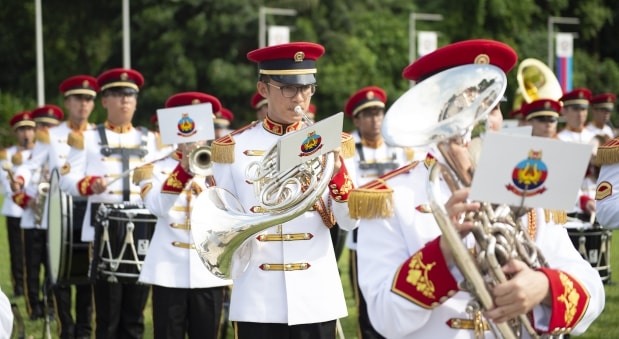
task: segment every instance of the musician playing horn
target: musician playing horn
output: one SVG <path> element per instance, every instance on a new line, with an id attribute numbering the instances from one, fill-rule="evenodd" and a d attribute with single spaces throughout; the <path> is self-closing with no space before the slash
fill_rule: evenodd
<path id="1" fill-rule="evenodd" d="M 601 312 L 604 306 L 604 290 L 598 274 L 575 250 L 565 230 L 554 224 L 557 216 L 549 213 L 547 218 L 542 209 L 534 209 L 523 217 L 524 224 L 552 267 L 534 270 L 519 260 L 510 260 L 502 269 L 511 279 L 491 289 L 494 308 L 467 313 L 467 304 L 473 297 L 459 285 L 463 275 L 454 263 L 453 254 L 431 212 L 427 190 L 429 166 L 436 161 L 444 163 L 442 153 L 431 150 L 425 161 L 411 163 L 385 175 L 353 191 L 349 198 L 351 214 L 362 218 L 358 230 L 359 284 L 368 304 L 368 310 L 373 326 L 383 335 L 390 338 L 455 338 L 492 337 L 488 322 L 502 323 L 521 314 L 530 314 L 531 324 L 538 333 L 582 333 Z M 432 75 L 456 66 L 477 63 L 491 63 L 507 73 L 517 61 L 516 53 L 506 44 L 489 40 L 469 40 L 448 45 L 422 57 L 404 69 L 403 77 L 417 82 L 430 81 Z M 455 190 L 445 206 L 465 245 L 472 251 L 475 239 L 469 232 L 473 223 L 458 217 L 466 212 L 479 210 L 480 204 L 467 202 L 468 188 Z M 469 137 L 465 134 L 451 137 L 448 152 L 456 158 L 467 159 L 466 146 Z M 362 201 L 371 207 L 381 202 L 384 209 L 361 209 Z M 420 107 L 421 113 L 411 110 L 411 114 L 430 114 Z M 523 331 L 523 337 L 528 337 L 528 332 Z"/>
<path id="2" fill-rule="evenodd" d="M 154 338 L 194 338 L 217 339 L 221 330 L 220 323 L 225 296 L 232 281 L 217 278 L 204 266 L 194 247 L 191 232 L 190 216 L 195 198 L 209 185 L 204 174 L 193 173 L 190 169 L 189 156 L 197 144 L 180 144 L 169 156 L 138 168 L 133 177 L 134 182 L 140 186 L 142 199 L 145 205 L 158 219 L 154 235 L 139 278 L 140 282 L 152 285 L 152 305 Z M 165 107 L 173 107 L 207 103 L 211 103 L 213 112 L 220 112 L 221 104 L 217 98 L 208 94 L 197 92 L 186 92 L 173 95 L 166 102 Z"/>
<path id="3" fill-rule="evenodd" d="M 95 238 L 95 226 L 92 218 L 97 212 L 92 205 L 97 203 L 120 204 L 137 204 L 141 201 L 139 187 L 131 183 L 131 170 L 153 160 L 156 155 L 156 142 L 154 134 L 145 128 L 133 126 L 132 120 L 136 110 L 139 92 L 144 82 L 143 75 L 134 69 L 116 68 L 101 73 L 97 78 L 97 84 L 100 89 L 102 105 L 107 112 L 106 121 L 93 129 L 80 132 L 73 132 L 69 135 L 68 143 L 71 147 L 67 160 L 61 169 L 60 188 L 69 195 L 87 197 L 87 205 L 82 230 L 82 242 L 92 242 Z M 144 331 L 144 320 L 143 311 L 147 301 L 149 287 L 135 282 L 111 282 L 103 277 L 94 281 L 94 294 L 96 321 L 95 334 L 97 338 L 142 338 Z"/>
<path id="4" fill-rule="evenodd" d="M 239 257 L 233 258 L 233 285 L 230 307 L 230 320 L 234 321 L 237 338 L 336 338 L 336 319 L 347 316 L 346 304 L 329 231 L 336 219 L 340 227 L 349 230 L 356 227 L 357 222 L 348 218 L 347 198 L 354 176 L 345 169 L 354 170 L 352 159 L 354 148 L 350 135 L 344 134 L 341 152 L 342 160 L 336 151 L 334 176 L 323 180 L 331 180 L 328 192 L 322 192 L 314 206 L 296 218 L 258 233 L 247 240 L 246 248 L 251 254 L 246 268 L 240 267 Z M 251 162 L 260 160 L 263 153 L 287 133 L 298 131 L 304 127 L 302 116 L 294 110 L 298 105 L 305 113 L 316 90 L 316 60 L 324 54 L 324 46 L 307 42 L 296 42 L 262 48 L 248 53 L 248 58 L 259 65 L 257 91 L 268 100 L 268 112 L 266 117 L 213 142 L 212 151 L 214 176 L 217 186 L 229 190 L 239 199 L 246 211 L 260 215 L 260 206 L 251 183 L 247 182 L 246 169 Z"/>

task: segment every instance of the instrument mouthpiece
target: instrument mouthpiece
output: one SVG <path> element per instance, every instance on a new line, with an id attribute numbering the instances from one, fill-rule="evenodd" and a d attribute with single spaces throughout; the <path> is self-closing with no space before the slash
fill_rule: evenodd
<path id="1" fill-rule="evenodd" d="M 304 115 L 304 112 L 301 106 L 299 105 L 297 105 L 294 109 L 295 112 L 299 115 Z"/>

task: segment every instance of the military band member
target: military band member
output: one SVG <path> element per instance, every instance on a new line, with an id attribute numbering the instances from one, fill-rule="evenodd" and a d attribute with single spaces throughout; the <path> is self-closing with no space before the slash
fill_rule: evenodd
<path id="1" fill-rule="evenodd" d="M 324 192 L 313 207 L 296 218 L 265 230 L 248 239 L 246 249 L 252 252 L 246 263 L 241 255 L 233 257 L 231 274 L 234 282 L 231 298 L 229 319 L 234 322 L 237 338 L 336 338 L 336 319 L 347 316 L 347 311 L 343 291 L 329 231 L 336 221 L 341 227 L 348 230 L 356 227 L 356 222 L 348 217 L 348 211 L 345 202 L 354 177 L 346 169 L 354 173 L 352 158 L 354 151 L 349 135 L 344 134 L 341 153 L 345 159 L 341 160 L 337 153 L 334 174 L 329 184 L 329 192 Z M 258 63 L 259 69 L 258 92 L 268 100 L 268 114 L 264 120 L 255 122 L 213 142 L 213 169 L 217 186 L 227 189 L 240 199 L 244 209 L 253 213 L 260 212 L 260 206 L 251 183 L 247 183 L 246 168 L 251 162 L 260 160 L 260 156 L 285 134 L 303 128 L 302 116 L 295 112 L 295 107 L 300 106 L 306 112 L 316 88 L 316 61 L 324 52 L 324 47 L 315 43 L 297 42 L 268 47 L 248 52 L 248 59 Z"/>
<path id="2" fill-rule="evenodd" d="M 521 261 L 512 259 L 502 269 L 511 279 L 490 289 L 495 307 L 481 312 L 467 312 L 467 305 L 473 297 L 458 286 L 463 277 L 453 260 L 453 252 L 447 244 L 430 210 L 427 189 L 428 167 L 435 161 L 445 161 L 440 154 L 432 150 L 425 161 L 411 163 L 359 188 L 351 193 L 350 202 L 356 201 L 356 194 L 363 195 L 369 206 L 377 201 L 392 201 L 392 210 L 385 209 L 371 211 L 363 208 L 363 204 L 350 205 L 351 214 L 363 217 L 359 226 L 359 284 L 368 304 L 369 315 L 373 325 L 382 335 L 392 338 L 448 338 L 493 337 L 488 322 L 502 323 L 521 314 L 527 314 L 537 333 L 583 333 L 604 308 L 604 290 L 598 274 L 576 251 L 564 228 L 554 225 L 555 214 L 547 214 L 541 209 L 533 209 L 523 217 L 524 224 L 551 267 L 533 270 Z M 404 69 L 404 77 L 417 83 L 442 70 L 475 62 L 490 63 L 508 72 L 516 62 L 516 54 L 508 45 L 488 40 L 468 40 L 448 45 L 422 57 Z M 443 198 L 451 221 L 462 235 L 464 244 L 472 250 L 475 238 L 469 233 L 473 223 L 460 218 L 465 212 L 479 210 L 479 203 L 467 201 L 468 189 L 457 189 L 449 199 Z M 466 139 L 455 135 L 449 151 L 455 155 L 466 153 Z M 443 182 L 442 191 L 447 198 L 451 193 Z"/>
<path id="3" fill-rule="evenodd" d="M 153 329 L 155 338 L 200 338 L 219 339 L 220 323 L 224 299 L 231 281 L 218 278 L 204 266 L 194 247 L 191 229 L 190 218 L 194 200 L 202 190 L 208 187 L 205 174 L 195 174 L 190 171 L 188 156 L 197 144 L 180 144 L 174 152 L 169 156 L 143 166 L 136 170 L 133 180 L 140 186 L 145 207 L 158 217 L 156 229 L 138 281 L 152 286 Z M 213 111 L 219 112 L 221 105 L 218 99 L 208 94 L 197 92 L 184 92 L 171 96 L 166 103 L 165 107 L 173 107 L 205 103 L 211 103 Z"/>
<path id="4" fill-rule="evenodd" d="M 595 195 L 596 203 L 596 218 L 600 225 L 610 229 L 615 229 L 619 228 L 619 210 L 617 206 L 619 195 L 616 188 L 619 187 L 619 136 L 609 140 L 597 149 L 596 160 L 596 165 L 600 166 L 599 175 L 597 179 L 597 186 Z"/>
<path id="5" fill-rule="evenodd" d="M 67 194 L 86 197 L 88 201 L 82 229 L 82 241 L 91 242 L 95 239 L 95 227 L 92 217 L 98 213 L 96 209 L 99 203 L 118 204 L 136 204 L 140 202 L 139 187 L 131 183 L 132 170 L 152 160 L 156 152 L 155 137 L 153 133 L 144 128 L 137 128 L 132 125 L 138 99 L 138 93 L 144 82 L 143 76 L 137 71 L 132 69 L 116 68 L 104 72 L 97 77 L 97 84 L 100 89 L 101 103 L 107 112 L 106 121 L 94 129 L 70 133 L 68 143 L 71 147 L 67 160 L 61 170 L 60 187 Z M 144 332 L 144 322 L 143 311 L 147 301 L 149 287 L 131 282 L 110 282 L 104 277 L 95 280 L 94 286 L 96 329 L 96 338 L 141 338 Z"/>
<path id="6" fill-rule="evenodd" d="M 593 139 L 594 135 L 591 131 L 585 128 L 588 112 L 589 103 L 591 99 L 591 90 L 584 88 L 578 88 L 563 95 L 559 100 L 562 104 L 562 115 L 564 116 L 566 124 L 565 128 L 559 132 L 557 136 L 560 140 L 579 143 L 588 143 Z"/>
<path id="7" fill-rule="evenodd" d="M 3 201 L 1 213 L 5 216 L 6 220 L 10 259 L 11 279 L 13 286 L 13 296 L 18 297 L 23 295 L 25 282 L 24 275 L 24 270 L 22 261 L 24 257 L 22 235 L 20 224 L 23 209 L 10 198 L 14 189 L 19 189 L 15 184 L 15 169 L 29 158 L 31 150 L 34 145 L 35 127 L 35 123 L 29 111 L 24 111 L 14 115 L 10 120 L 9 124 L 14 134 L 16 140 L 16 144 L 7 148 L 0 150 L 0 162 L 2 166 L 2 173 L 0 176 L 0 181 L 5 197 Z"/>
<path id="8" fill-rule="evenodd" d="M 13 201 L 24 210 L 20 223 L 23 233 L 25 274 L 26 280 L 25 293 L 28 312 L 32 320 L 36 320 L 44 315 L 45 306 L 48 306 L 40 296 L 41 281 L 40 277 L 41 267 L 45 268 L 46 275 L 48 274 L 47 249 L 47 224 L 42 222 L 43 209 L 46 198 L 40 194 L 39 185 L 49 181 L 49 168 L 45 164 L 36 169 L 31 176 L 27 175 L 27 182 L 19 173 L 30 174 L 30 165 L 26 162 L 16 169 L 18 188 L 13 195 Z M 50 104 L 39 107 L 31 112 L 36 125 L 36 140 L 42 140 L 48 128 L 58 125 L 65 115 L 60 107 Z M 45 278 L 43 282 L 45 290 L 43 295 L 51 300 L 51 293 L 48 294 L 49 281 Z M 31 155 L 35 153 L 34 147 Z"/>
<path id="9" fill-rule="evenodd" d="M 57 126 L 37 132 L 37 142 L 25 169 L 16 173 L 26 181 L 30 181 L 29 176 L 44 166 L 50 170 L 59 169 L 65 163 L 70 148 L 67 142 L 68 135 L 72 132 L 80 132 L 94 128 L 94 124 L 87 122 L 94 107 L 94 102 L 98 89 L 95 78 L 87 75 L 77 75 L 65 79 L 58 88 L 64 97 L 64 106 L 68 114 L 68 119 Z M 52 287 L 59 324 L 58 328 L 60 338 L 85 338 L 90 337 L 92 330 L 92 287 L 87 278 L 88 271 L 84 271 L 84 283 L 76 284 L 76 315 L 74 320 L 71 312 L 72 304 L 71 285 L 64 283 Z M 72 197 L 72 226 L 80 230 L 86 208 L 86 200 L 80 196 Z M 43 224 L 48 221 L 45 214 L 42 220 Z M 74 239 L 75 244 L 79 243 L 79 239 Z"/>
<path id="10" fill-rule="evenodd" d="M 261 121 L 265 118 L 268 111 L 268 100 L 261 95 L 261 94 L 257 92 L 252 96 L 251 101 L 251 107 L 255 110 L 256 114 L 257 121 Z"/>
<path id="11" fill-rule="evenodd" d="M 356 185 L 362 185 L 413 160 L 412 152 L 405 153 L 403 149 L 388 146 L 384 141 L 381 132 L 387 98 L 386 92 L 382 88 L 375 86 L 369 86 L 360 89 L 350 96 L 345 105 L 344 112 L 353 122 L 355 129 L 352 135 L 355 141 L 355 159 L 357 176 Z M 373 328 L 368 318 L 365 299 L 358 289 L 357 272 L 357 260 L 356 255 L 357 243 L 356 239 L 358 228 L 347 234 L 346 245 L 349 249 L 349 261 L 351 284 L 356 302 L 358 314 L 358 326 L 357 330 L 359 338 L 383 338 Z"/>
<path id="12" fill-rule="evenodd" d="M 532 136 L 551 138 L 556 138 L 556 131 L 558 119 L 561 111 L 561 106 L 560 102 L 550 99 L 539 99 L 528 103 L 524 103 L 521 108 L 521 111 L 529 125 L 532 126 Z"/>
<path id="13" fill-rule="evenodd" d="M 611 93 L 603 93 L 592 97 L 590 104 L 591 108 L 591 121 L 587 124 L 586 128 L 596 135 L 602 134 L 612 138 L 615 136 L 615 132 L 609 123 L 611 115 L 614 109 L 614 104 L 616 100 L 616 96 Z"/>

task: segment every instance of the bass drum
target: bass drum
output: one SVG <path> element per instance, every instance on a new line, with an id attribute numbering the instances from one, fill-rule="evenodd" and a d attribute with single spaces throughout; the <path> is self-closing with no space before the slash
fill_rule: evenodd
<path id="1" fill-rule="evenodd" d="M 90 280 L 88 276 L 90 259 L 88 243 L 81 242 L 81 233 L 86 204 L 86 200 L 74 202 L 71 196 L 61 191 L 59 187 L 59 180 L 60 176 L 58 170 L 54 169 L 51 173 L 47 201 L 47 223 L 48 227 L 47 238 L 47 243 L 49 274 L 52 284 L 89 284 Z"/>
<path id="2" fill-rule="evenodd" d="M 611 230 L 602 227 L 598 225 L 593 225 L 583 222 L 579 223 L 573 221 L 569 222 L 565 225 L 569 236 L 574 246 L 585 260 L 587 260 L 599 273 L 601 280 L 605 283 L 609 283 L 611 274 L 610 255 L 612 234 Z"/>

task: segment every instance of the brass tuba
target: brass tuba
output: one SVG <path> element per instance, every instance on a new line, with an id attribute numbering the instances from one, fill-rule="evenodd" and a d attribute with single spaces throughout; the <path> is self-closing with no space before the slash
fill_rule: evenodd
<path id="1" fill-rule="evenodd" d="M 518 109 L 524 102 L 528 103 L 542 98 L 546 99 L 559 100 L 563 94 L 561 86 L 553 71 L 541 61 L 533 58 L 527 58 L 518 65 L 517 76 L 518 88 L 515 95 L 513 109 Z"/>
<path id="2" fill-rule="evenodd" d="M 246 177 L 253 185 L 256 197 L 260 205 L 260 213 L 247 213 L 238 199 L 230 192 L 220 187 L 215 186 L 205 189 L 197 198 L 194 203 L 191 216 L 191 229 L 195 248 L 208 270 L 218 277 L 227 278 L 231 276 L 233 255 L 238 255 L 243 259 L 239 265 L 247 265 L 251 253 L 246 253 L 244 243 L 252 236 L 268 228 L 293 219 L 307 211 L 325 191 L 333 174 L 335 162 L 335 155 L 332 151 L 304 162 L 290 169 L 279 170 L 277 143 L 265 153 L 261 160 L 249 164 L 246 170 Z M 238 267 L 242 270 L 246 267 Z"/>
<path id="3" fill-rule="evenodd" d="M 428 194 L 432 211 L 443 236 L 452 251 L 455 262 L 464 277 L 464 286 L 473 296 L 466 311 L 473 315 L 492 307 L 493 303 L 490 287 L 507 280 L 500 267 L 512 258 L 518 258 L 532 267 L 546 266 L 545 261 L 519 221 L 525 210 L 502 205 L 496 206 L 484 202 L 479 212 L 466 216 L 476 224 L 472 232 L 476 242 L 476 256 L 467 249 L 448 214 L 440 196 L 440 178 L 444 180 L 452 191 L 462 185 L 469 186 L 474 172 L 474 157 L 464 159 L 453 157 L 449 151 L 449 143 L 467 134 L 476 123 L 486 118 L 489 112 L 498 104 L 506 89 L 506 77 L 502 69 L 485 63 L 455 67 L 436 74 L 419 83 L 395 101 L 385 116 L 381 132 L 389 145 L 403 147 L 435 146 L 445 158 L 448 167 L 437 161 L 431 168 L 428 186 Z M 538 337 L 526 315 L 522 315 L 505 323 L 491 324 L 490 328 L 496 337 L 509 338 L 519 338 L 523 328 L 533 337 Z M 476 329 L 476 335 L 483 338 L 483 329 Z"/>

